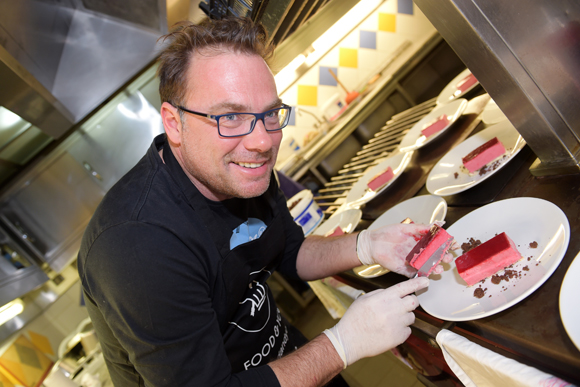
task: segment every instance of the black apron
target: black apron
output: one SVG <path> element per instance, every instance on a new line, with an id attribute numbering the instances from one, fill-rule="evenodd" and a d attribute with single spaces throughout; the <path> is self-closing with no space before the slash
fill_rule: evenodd
<path id="1" fill-rule="evenodd" d="M 227 354 L 234 373 L 246 370 L 250 368 L 263 365 L 292 351 L 306 342 L 305 338 L 281 316 L 266 281 L 283 259 L 285 240 L 283 220 L 273 197 L 268 191 L 264 196 L 272 214 L 271 220 L 266 224 L 266 228 L 259 238 L 237 246 L 230 251 L 229 240 L 225 241 L 222 236 L 225 230 L 232 232 L 231 227 L 220 217 L 208 207 L 205 198 L 190 181 L 188 185 L 180 184 L 189 200 L 189 204 L 193 207 L 211 236 L 221 258 L 222 284 L 217 284 L 216 289 L 226 289 L 225 297 L 216 295 L 212 298 Z M 172 153 L 167 143 L 164 147 L 164 161 L 172 172 L 185 174 Z"/>

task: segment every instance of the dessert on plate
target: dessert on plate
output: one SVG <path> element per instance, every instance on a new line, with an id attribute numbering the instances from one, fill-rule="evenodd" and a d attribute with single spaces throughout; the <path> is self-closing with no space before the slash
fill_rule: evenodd
<path id="1" fill-rule="evenodd" d="M 455 264 L 459 274 L 465 281 L 470 286 L 510 266 L 521 259 L 521 255 L 517 249 L 515 244 L 504 232 L 477 246 L 466 252 L 455 260 Z"/>
<path id="2" fill-rule="evenodd" d="M 368 181 L 367 185 L 368 189 L 376 192 L 377 191 L 388 183 L 394 176 L 393 169 L 389 166 L 386 170 L 376 175 Z"/>
<path id="3" fill-rule="evenodd" d="M 428 276 L 432 272 L 436 265 L 440 263 L 444 256 L 453 244 L 454 238 L 450 235 L 442 228 L 438 224 L 433 224 L 427 234 L 423 236 L 407 256 L 406 259 L 407 263 L 419 271 L 418 276 Z M 432 266 L 428 266 L 427 271 L 420 270 L 424 264 L 429 262 Z"/>
<path id="4" fill-rule="evenodd" d="M 465 92 L 478 82 L 476 78 L 473 74 L 469 74 L 469 75 L 462 79 L 456 86 L 457 90 L 461 93 Z"/>
<path id="5" fill-rule="evenodd" d="M 424 125 L 421 131 L 422 135 L 428 138 L 434 134 L 446 128 L 449 124 L 449 120 L 447 115 L 444 114 Z"/>
<path id="6" fill-rule="evenodd" d="M 475 172 L 506 153 L 505 147 L 496 136 L 482 145 L 472 151 L 464 157 L 462 158 L 462 162 L 465 168 L 471 173 Z"/>

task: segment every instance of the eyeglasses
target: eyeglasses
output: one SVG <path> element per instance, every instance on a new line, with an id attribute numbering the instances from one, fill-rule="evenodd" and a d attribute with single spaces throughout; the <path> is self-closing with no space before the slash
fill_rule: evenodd
<path id="1" fill-rule="evenodd" d="M 175 106 L 184 112 L 216 120 L 219 135 L 223 137 L 238 137 L 250 134 L 254 129 L 257 121 L 261 119 L 267 132 L 273 132 L 278 131 L 287 126 L 290 118 L 291 107 L 282 103 L 281 107 L 269 110 L 263 113 L 229 113 L 218 115 L 212 115 L 205 113 L 198 112 L 190 110 L 178 105 Z"/>

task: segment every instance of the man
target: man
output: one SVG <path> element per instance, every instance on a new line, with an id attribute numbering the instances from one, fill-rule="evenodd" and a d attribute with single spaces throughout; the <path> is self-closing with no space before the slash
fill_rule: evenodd
<path id="1" fill-rule="evenodd" d="M 265 30 L 247 20 L 233 19 L 218 21 L 205 20 L 198 26 L 186 23 L 165 38 L 171 41 L 160 56 L 161 115 L 166 133 L 156 138 L 144 158 L 107 193 L 86 230 L 79 254 L 78 265 L 88 311 L 97 332 L 114 386 L 316 386 L 325 384 L 347 366 L 361 358 L 382 353 L 407 339 L 418 302 L 413 292 L 427 286 L 427 278 L 412 279 L 389 289 L 372 292 L 357 299 L 335 327 L 306 344 L 300 334 L 281 317 L 266 282 L 273 270 L 307 281 L 321 278 L 374 261 L 407 276 L 415 275 L 404 263 L 405 256 L 428 227 L 424 225 L 392 225 L 376 231 L 331 238 L 311 237 L 305 239 L 300 228 L 294 223 L 272 173 L 284 128 L 291 110 L 278 97 L 274 79 L 265 60 L 273 50 L 267 46 Z"/>

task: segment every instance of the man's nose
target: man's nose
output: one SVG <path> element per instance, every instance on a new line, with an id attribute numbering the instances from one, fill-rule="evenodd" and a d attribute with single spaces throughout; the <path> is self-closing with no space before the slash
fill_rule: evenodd
<path id="1" fill-rule="evenodd" d="M 262 119 L 256 121 L 253 131 L 249 134 L 244 137 L 244 144 L 247 149 L 252 151 L 265 152 L 271 149 L 273 144 L 273 140 L 269 132 L 266 131 L 264 123 Z"/>

